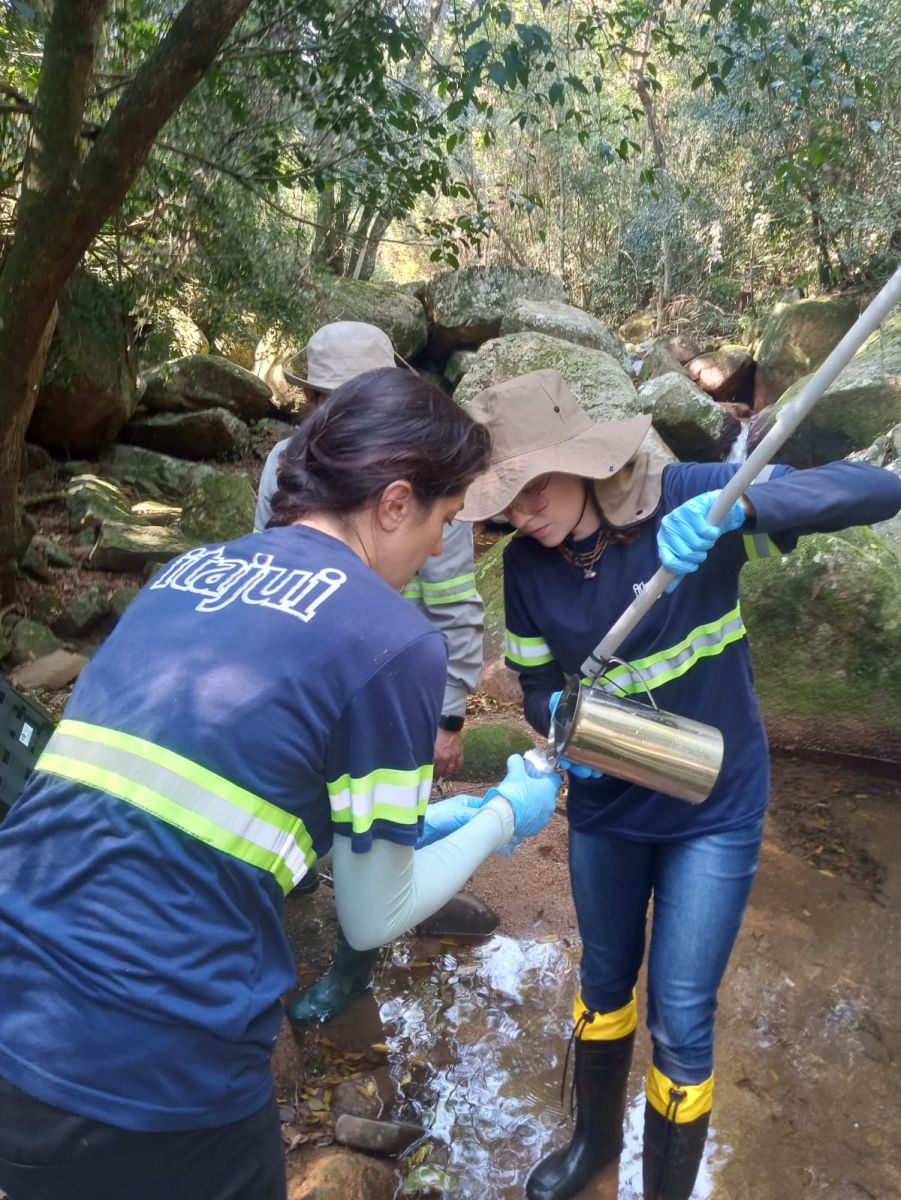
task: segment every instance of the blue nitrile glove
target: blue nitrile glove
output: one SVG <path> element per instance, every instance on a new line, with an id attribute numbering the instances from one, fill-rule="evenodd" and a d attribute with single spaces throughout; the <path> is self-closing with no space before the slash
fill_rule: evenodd
<path id="1" fill-rule="evenodd" d="M 485 803 L 485 798 L 466 795 L 458 795 L 429 804 L 425 811 L 423 831 L 416 844 L 416 849 L 421 849 L 457 830 L 466 824 Z"/>
<path id="2" fill-rule="evenodd" d="M 602 772 L 581 764 L 573 763 L 565 757 L 557 756 L 557 764 L 561 769 L 565 770 L 575 777 L 584 779 L 591 778 L 598 779 L 604 777 Z M 551 694 L 549 702 L 549 710 L 552 724 L 557 705 L 562 695 L 562 691 L 557 691 Z"/>
<path id="3" fill-rule="evenodd" d="M 544 829 L 555 809 L 556 797 L 562 782 L 561 777 L 556 771 L 533 773 L 529 771 L 522 756 L 514 753 L 507 760 L 507 774 L 501 782 L 487 793 L 486 799 L 499 794 L 509 802 L 513 810 L 515 838 L 520 840 L 538 833 Z"/>
<path id="4" fill-rule="evenodd" d="M 745 510 L 737 500 L 718 527 L 707 522 L 707 516 L 720 491 L 714 490 L 691 498 L 663 517 L 657 539 L 658 552 L 662 565 L 678 576 L 666 589 L 669 593 L 678 585 L 683 575 L 697 570 L 721 534 L 740 528 L 747 519 Z"/>

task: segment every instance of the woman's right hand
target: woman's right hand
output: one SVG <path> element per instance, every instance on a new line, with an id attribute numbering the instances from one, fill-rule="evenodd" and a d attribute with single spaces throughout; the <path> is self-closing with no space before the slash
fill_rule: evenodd
<path id="1" fill-rule="evenodd" d="M 492 790 L 507 800 L 513 810 L 515 835 L 518 840 L 541 832 L 547 824 L 556 807 L 556 798 L 562 781 L 560 775 L 555 771 L 532 775 L 527 769 L 522 755 L 514 754 L 507 759 L 507 776 Z"/>

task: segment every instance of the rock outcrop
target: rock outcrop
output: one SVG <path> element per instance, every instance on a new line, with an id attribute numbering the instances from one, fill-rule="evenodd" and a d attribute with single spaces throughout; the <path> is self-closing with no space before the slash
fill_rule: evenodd
<path id="1" fill-rule="evenodd" d="M 765 323 L 756 357 L 757 363 L 754 386 L 754 409 L 759 410 L 778 401 L 793 383 L 818 368 L 858 317 L 860 302 L 856 297 L 827 295 L 819 297 L 777 304 Z"/>
<path id="2" fill-rule="evenodd" d="M 426 295 L 426 309 L 430 323 L 429 338 L 430 352 L 441 362 L 455 347 L 476 346 L 499 334 L 503 317 L 514 302 L 520 299 L 566 303 L 567 297 L 562 283 L 558 278 L 542 272 L 520 267 L 507 266 L 471 267 L 447 273 L 430 282 Z"/>

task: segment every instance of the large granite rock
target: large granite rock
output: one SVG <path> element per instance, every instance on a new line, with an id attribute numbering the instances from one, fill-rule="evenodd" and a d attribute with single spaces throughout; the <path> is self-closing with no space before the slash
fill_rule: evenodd
<path id="1" fill-rule="evenodd" d="M 548 335 L 532 332 L 522 332 L 492 339 L 481 346 L 454 394 L 456 400 L 465 407 L 481 391 L 492 384 L 540 369 L 551 368 L 558 370 L 585 411 L 595 420 L 606 420 L 636 415 L 637 410 L 635 387 L 621 365 L 606 352 L 577 345 Z"/>
<path id="2" fill-rule="evenodd" d="M 125 302 L 108 287 L 87 273 L 80 273 L 68 280 L 59 303 L 59 317 L 28 432 L 28 439 L 63 457 L 91 455 L 111 443 L 136 410 L 138 399 L 131 330 L 127 322 Z"/>
<path id="3" fill-rule="evenodd" d="M 132 519 L 131 504 L 122 489 L 112 482 L 91 474 L 75 476 L 69 484 L 66 500 L 69 528 L 73 533 L 86 528 L 98 528 L 104 520 L 127 522 Z"/>
<path id="4" fill-rule="evenodd" d="M 765 323 L 758 350 L 754 387 L 754 406 L 757 410 L 777 402 L 791 385 L 820 366 L 855 321 L 860 310 L 859 298 L 843 295 L 818 297 L 777 304 Z"/>
<path id="5" fill-rule="evenodd" d="M 663 375 L 675 373 L 687 375 L 687 371 L 675 357 L 670 347 L 670 340 L 666 338 L 658 338 L 643 352 L 639 374 L 639 380 L 644 381 Z"/>
<path id="6" fill-rule="evenodd" d="M 638 393 L 640 411 L 651 413 L 654 427 L 669 448 L 683 461 L 717 462 L 724 459 L 740 430 L 740 422 L 728 413 L 714 400 L 683 374 L 672 372 L 651 379 L 640 385 Z"/>
<path id="7" fill-rule="evenodd" d="M 863 527 L 834 534 L 805 537 L 793 553 L 778 559 L 763 559 L 745 566 L 742 579 L 742 606 L 750 636 L 757 686 L 766 720 L 780 739 L 811 746 L 901 760 L 901 574 L 899 555 L 876 533 Z"/>
<path id="8" fill-rule="evenodd" d="M 143 404 L 153 412 L 181 412 L 223 407 L 243 421 L 248 422 L 263 418 L 270 412 L 272 396 L 270 387 L 253 373 L 217 355 L 197 354 L 164 363 L 146 376 L 142 399 Z"/>
<path id="9" fill-rule="evenodd" d="M 80 593 L 67 603 L 55 624 L 56 632 L 65 637 L 83 637 L 97 627 L 110 611 L 109 597 L 101 588 L 94 586 Z"/>
<path id="10" fill-rule="evenodd" d="M 745 398 L 751 399 L 750 387 L 754 365 L 754 361 L 748 349 L 742 345 L 726 344 L 717 349 L 691 360 L 686 367 L 689 377 L 697 383 L 700 388 L 718 402 L 731 402 Z"/>
<path id="11" fill-rule="evenodd" d="M 429 333 L 430 351 L 441 361 L 455 348 L 461 346 L 475 346 L 498 335 L 503 317 L 514 302 L 520 299 L 566 303 L 567 297 L 563 284 L 558 278 L 542 272 L 515 266 L 470 267 L 443 274 L 430 283 L 426 296 L 426 308 L 431 327 Z"/>
<path id="12" fill-rule="evenodd" d="M 190 542 L 176 529 L 169 527 L 124 524 L 108 521 L 103 524 L 94 547 L 85 564 L 88 568 L 109 571 L 140 571 L 149 563 L 163 563 L 190 548 Z"/>
<path id="13" fill-rule="evenodd" d="M 901 421 L 901 315 L 884 324 L 882 331 L 873 336 L 854 357 L 779 451 L 779 461 L 798 467 L 817 466 L 865 449 Z M 778 403 L 755 415 L 749 437 L 749 453 L 771 428 L 778 416 L 797 396 L 806 382 L 806 377 L 793 384 Z"/>
<path id="14" fill-rule="evenodd" d="M 242 474 L 218 474 L 200 481 L 186 498 L 177 528 L 185 539 L 193 545 L 230 541 L 252 532 L 256 500 L 254 489 Z"/>
<path id="15" fill-rule="evenodd" d="M 11 632 L 9 658 L 13 665 L 30 662 L 43 657 L 61 648 L 61 643 L 50 629 L 39 622 L 23 618 L 16 623 Z"/>
<path id="16" fill-rule="evenodd" d="M 179 500 L 202 479 L 217 474 L 216 469 L 205 463 L 192 462 L 137 446 L 115 445 L 101 456 L 99 469 L 104 477 L 132 486 L 142 496 Z"/>
<path id="17" fill-rule="evenodd" d="M 251 445 L 249 429 L 246 424 L 226 409 L 214 407 L 191 412 L 159 413 L 133 420 L 123 431 L 122 437 L 133 444 L 166 454 L 193 459 L 224 459 L 244 457 L 250 453 Z"/>
<path id="18" fill-rule="evenodd" d="M 604 321 L 574 306 L 554 301 L 542 301 L 520 298 L 513 302 L 503 315 L 499 331 L 501 336 L 523 331 L 532 331 L 542 333 L 591 348 L 603 350 L 617 360 L 627 371 L 631 371 L 631 359 L 623 341 Z"/>

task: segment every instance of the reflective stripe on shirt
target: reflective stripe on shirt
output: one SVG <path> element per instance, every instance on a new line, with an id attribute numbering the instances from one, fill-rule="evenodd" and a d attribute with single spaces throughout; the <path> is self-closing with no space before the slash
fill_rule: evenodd
<path id="1" fill-rule="evenodd" d="M 402 590 L 402 597 L 409 600 L 420 600 L 430 606 L 441 604 L 449 604 L 478 598 L 474 573 L 467 573 L 448 580 L 437 582 L 431 582 L 424 580 L 418 575 Z"/>
<path id="2" fill-rule="evenodd" d="M 377 819 L 415 828 L 420 817 L 424 815 L 430 795 L 434 768 L 432 764 L 409 770 L 378 769 L 362 777 L 352 777 L 346 774 L 327 784 L 334 824 L 350 824 L 353 833 L 367 833 Z"/>
<path id="3" fill-rule="evenodd" d="M 66 719 L 59 723 L 35 768 L 104 791 L 141 809 L 222 852 L 274 875 L 286 894 L 302 879 L 316 858 L 310 837 L 302 820 L 194 762 L 147 740 L 102 726 Z"/>
<path id="4" fill-rule="evenodd" d="M 520 666 L 534 667 L 546 664 L 553 661 L 553 655 L 547 643 L 540 637 L 521 637 L 505 629 L 505 654 L 510 661 Z"/>
<path id="5" fill-rule="evenodd" d="M 763 558 L 772 557 L 780 557 L 783 553 L 767 534 L 763 534 L 743 535 L 743 541 L 748 561 L 756 561 Z"/>
<path id="6" fill-rule="evenodd" d="M 719 655 L 727 646 L 747 636 L 739 604 L 732 610 L 719 619 L 697 627 L 675 646 L 641 659 L 634 660 L 627 665 L 614 666 L 598 683 L 604 690 L 620 695 L 631 695 L 659 687 L 685 674 L 701 659 Z M 587 684 L 593 682 L 587 678 L 582 681 Z"/>

